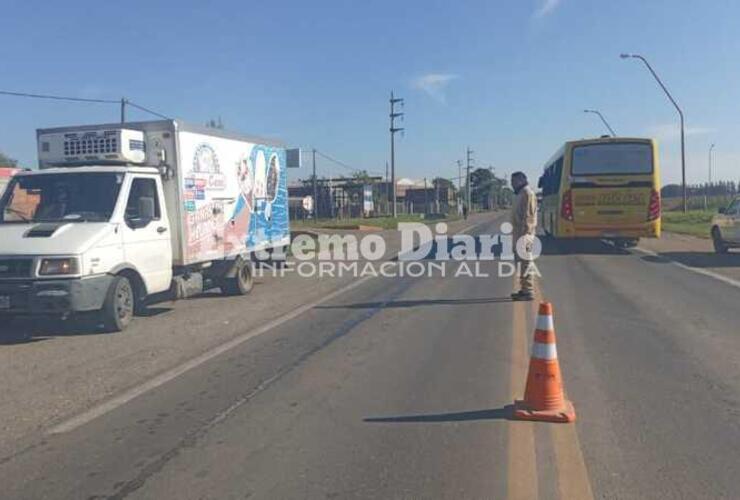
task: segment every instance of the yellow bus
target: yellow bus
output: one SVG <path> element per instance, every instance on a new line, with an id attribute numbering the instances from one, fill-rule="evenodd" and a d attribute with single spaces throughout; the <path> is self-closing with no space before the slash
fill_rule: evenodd
<path id="1" fill-rule="evenodd" d="M 566 142 L 546 164 L 538 185 L 541 190 L 540 225 L 546 236 L 557 238 L 594 238 L 610 240 L 620 246 L 635 246 L 640 237 L 659 237 L 661 229 L 661 210 L 658 149 L 655 140 L 642 138 L 621 138 L 603 137 L 596 139 L 590 139 Z"/>

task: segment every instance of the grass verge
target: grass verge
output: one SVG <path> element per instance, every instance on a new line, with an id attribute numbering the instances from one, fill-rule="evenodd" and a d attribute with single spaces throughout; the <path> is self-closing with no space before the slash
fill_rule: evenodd
<path id="1" fill-rule="evenodd" d="M 683 234 L 686 234 L 703 238 L 709 238 L 712 218 L 716 212 L 710 211 L 696 210 L 698 211 L 690 211 L 684 214 L 683 212 L 664 212 L 662 216 L 662 229 L 666 231 Z"/>

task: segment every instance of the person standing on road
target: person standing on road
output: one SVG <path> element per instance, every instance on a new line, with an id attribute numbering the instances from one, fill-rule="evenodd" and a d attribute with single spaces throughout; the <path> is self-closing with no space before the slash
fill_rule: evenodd
<path id="1" fill-rule="evenodd" d="M 515 196 L 511 210 L 511 221 L 513 228 L 513 240 L 515 247 L 515 258 L 519 266 L 519 278 L 520 290 L 511 294 L 512 300 L 518 300 L 529 301 L 533 300 L 534 280 L 534 274 L 531 268 L 532 261 L 530 256 L 534 242 L 537 220 L 537 201 L 535 191 L 529 186 L 526 175 L 522 172 L 516 172 L 511 175 L 511 183 Z M 523 238 L 525 242 L 524 247 L 526 251 L 523 258 L 516 250 L 517 242 Z"/>

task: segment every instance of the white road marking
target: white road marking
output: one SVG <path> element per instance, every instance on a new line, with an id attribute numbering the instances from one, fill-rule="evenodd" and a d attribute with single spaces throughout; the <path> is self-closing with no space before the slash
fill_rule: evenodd
<path id="1" fill-rule="evenodd" d="M 255 329 L 249 331 L 213 348 L 134 387 L 50 428 L 48 434 L 58 434 L 72 431 L 152 390 L 173 380 L 188 371 L 199 366 L 253 338 L 261 335 L 297 317 L 319 305 L 363 284 L 377 276 L 366 276 L 343 287 L 315 301 L 298 307 L 292 311 Z M 460 230 L 460 234 L 466 232 L 482 223 L 470 225 Z"/>
<path id="2" fill-rule="evenodd" d="M 263 334 L 297 317 L 313 308 L 369 281 L 375 276 L 366 276 L 343 287 L 329 294 L 318 300 L 303 305 L 284 315 L 215 347 L 196 357 L 158 375 L 151 379 L 116 396 L 82 413 L 51 428 L 48 433 L 53 434 L 69 432 L 97 418 L 166 383 L 216 357 L 253 338 Z"/>
<path id="3" fill-rule="evenodd" d="M 671 259 L 655 252 L 641 247 L 635 247 L 634 250 L 651 256 L 665 259 L 672 264 L 682 269 L 709 277 L 734 287 L 740 289 L 740 281 L 728 277 L 715 272 L 689 266 Z"/>

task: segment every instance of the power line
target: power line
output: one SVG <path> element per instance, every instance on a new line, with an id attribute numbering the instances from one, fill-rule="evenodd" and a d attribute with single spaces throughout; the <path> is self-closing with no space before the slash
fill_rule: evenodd
<path id="1" fill-rule="evenodd" d="M 357 169 L 341 161 L 334 158 L 333 157 L 318 150 L 316 150 L 316 153 L 320 156 L 342 167 L 351 171 L 359 171 L 359 169 Z"/>
<path id="2" fill-rule="evenodd" d="M 118 100 L 85 98 L 69 96 L 65 96 L 46 94 L 41 94 L 0 90 L 0 95 L 16 97 L 32 98 L 72 102 L 80 102 L 104 104 L 116 104 L 121 106 L 122 123 L 124 121 L 125 113 L 125 106 L 128 105 L 145 112 L 163 119 L 171 119 L 164 115 L 124 98 Z"/>
<path id="3" fill-rule="evenodd" d="M 96 99 L 73 97 L 53 95 L 36 94 L 10 91 L 4 91 L 0 90 L 0 94 L 3 95 L 21 97 L 45 99 L 66 101 L 95 103 L 118 104 L 119 100 Z"/>
<path id="4" fill-rule="evenodd" d="M 316 154 L 350 171 L 355 172 L 360 172 L 364 169 L 358 169 L 351 166 L 346 163 L 336 159 L 329 155 L 318 150 L 314 150 Z M 383 175 L 378 172 L 366 170 L 369 174 L 370 173 L 378 175 Z"/>

